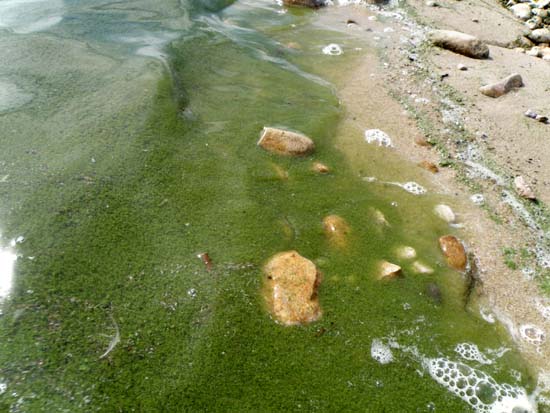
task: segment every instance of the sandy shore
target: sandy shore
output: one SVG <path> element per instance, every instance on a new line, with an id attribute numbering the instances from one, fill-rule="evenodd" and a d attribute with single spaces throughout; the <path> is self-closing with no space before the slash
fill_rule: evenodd
<path id="1" fill-rule="evenodd" d="M 333 7 L 319 12 L 318 25 L 338 31 L 369 44 L 338 86 L 338 94 L 347 110 L 339 146 L 347 155 L 352 166 L 358 163 L 354 140 L 346 138 L 345 130 L 364 130 L 366 125 L 386 131 L 394 140 L 395 152 L 403 161 L 403 170 L 421 178 L 433 192 L 445 195 L 459 215 L 463 237 L 479 263 L 481 284 L 478 291 L 482 309 L 485 305 L 505 325 L 527 359 L 542 379 L 550 369 L 550 344 L 545 340 L 550 317 L 550 306 L 543 290 L 546 252 L 544 227 L 547 217 L 545 204 L 550 201 L 550 150 L 544 143 L 550 132 L 549 126 L 525 117 L 524 112 L 530 108 L 550 112 L 547 95 L 550 78 L 550 63 L 506 47 L 522 34 L 523 26 L 495 0 L 468 2 L 442 0 L 439 7 L 426 7 L 424 1 L 412 0 L 406 9 L 380 9 L 362 6 Z M 460 30 L 476 36 L 490 45 L 491 59 L 476 60 L 430 46 L 425 35 L 432 29 Z M 479 93 L 479 87 L 498 80 L 515 72 L 523 75 L 525 86 L 496 100 Z M 522 175 L 532 187 L 541 202 L 537 205 L 519 198 L 513 188 L 513 178 Z M 425 160 L 438 164 L 440 172 L 435 175 L 416 166 Z M 484 200 L 481 205 L 472 201 L 473 195 Z M 418 145 L 422 139 L 428 140 L 432 145 Z M 465 66 L 467 70 L 458 70 L 458 64 Z"/>

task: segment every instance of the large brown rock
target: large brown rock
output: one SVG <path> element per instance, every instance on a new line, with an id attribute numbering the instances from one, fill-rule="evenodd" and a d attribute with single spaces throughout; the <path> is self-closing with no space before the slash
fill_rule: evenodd
<path id="1" fill-rule="evenodd" d="M 282 155 L 295 156 L 303 156 L 309 154 L 315 150 L 314 142 L 308 137 L 302 134 L 277 128 L 268 127 L 264 127 L 258 145 L 271 152 Z"/>
<path id="2" fill-rule="evenodd" d="M 436 46 L 470 57 L 478 59 L 484 59 L 489 57 L 489 49 L 487 45 L 474 36 L 459 32 L 447 30 L 435 30 L 431 32 L 430 37 L 431 42 Z"/>
<path id="3" fill-rule="evenodd" d="M 467 258 L 464 246 L 457 238 L 451 235 L 447 235 L 439 238 L 439 244 L 449 266 L 457 270 L 462 271 L 466 269 L 467 262 Z"/>
<path id="4" fill-rule="evenodd" d="M 269 309 L 275 319 L 283 325 L 298 325 L 316 321 L 322 314 L 318 298 L 318 288 L 321 281 L 321 276 L 313 262 L 305 258 L 295 251 L 280 252 L 273 256 L 264 267 L 265 281 L 265 298 Z"/>
<path id="5" fill-rule="evenodd" d="M 350 227 L 344 219 L 336 215 L 328 215 L 323 220 L 323 227 L 325 234 L 329 240 L 330 244 L 340 249 L 343 249 L 347 247 L 348 235 L 350 231 Z"/>

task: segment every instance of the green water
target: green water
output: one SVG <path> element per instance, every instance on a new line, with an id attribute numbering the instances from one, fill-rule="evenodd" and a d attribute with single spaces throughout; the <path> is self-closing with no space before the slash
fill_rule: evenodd
<path id="1" fill-rule="evenodd" d="M 145 1 L 96 4 L 65 2 L 64 21 L 37 34 L 0 33 L 1 77 L 34 95 L 31 101 L 0 113 L 0 179 L 0 222 L 3 246 L 21 235 L 25 239 L 14 247 L 18 257 L 10 297 L 4 300 L 0 325 L 0 381 L 7 387 L 0 397 L 0 407 L 6 411 L 204 412 L 337 411 L 398 412 L 436 411 L 465 413 L 470 407 L 433 380 L 422 366 L 422 357 L 460 358 L 453 350 L 458 343 L 473 342 L 482 350 L 506 347 L 513 349 L 490 365 L 468 364 L 486 372 L 498 381 L 533 389 L 533 381 L 501 326 L 486 323 L 472 306 L 464 306 L 462 275 L 447 269 L 437 247 L 437 238 L 451 229 L 428 213 L 440 198 L 410 195 L 398 187 L 367 184 L 348 168 L 344 155 L 334 150 L 339 122 L 346 108 L 339 105 L 330 79 L 355 61 L 350 54 L 333 61 L 319 51 L 324 44 L 349 41 L 339 35 L 314 28 L 315 15 L 307 10 L 277 15 L 278 6 L 266 1 L 238 3 L 212 14 L 173 1 L 154 4 Z M 287 328 L 275 323 L 267 313 L 261 293 L 261 266 L 273 253 L 293 249 L 316 262 L 323 274 L 320 296 L 323 318 L 308 326 Z M 316 139 L 316 154 L 302 159 L 279 158 L 259 149 L 255 144 L 264 125 L 279 125 L 301 131 Z M 349 251 L 331 249 L 322 231 L 322 218 L 330 213 L 345 217 L 352 229 Z M 144 42 L 120 40 L 126 31 L 174 39 L 165 45 L 166 62 L 133 54 Z M 414 246 L 422 260 L 437 270 L 433 276 L 414 275 L 409 262 L 397 259 L 394 249 L 402 244 Z M 392 363 L 382 365 L 371 357 L 372 341 L 391 337 L 399 343 Z M 376 265 L 381 258 L 403 265 L 405 277 L 389 284 L 376 281 Z M 310 171 L 313 159 L 328 164 L 334 172 L 323 177 Z M 371 208 L 381 209 L 392 226 L 382 230 L 373 219 Z M 443 292 L 440 304 L 425 294 L 428 283 L 437 283 Z M 196 254 L 207 251 L 214 264 L 209 272 Z M 295 35 L 305 47 L 301 51 L 283 47 Z M 118 329 L 121 341 L 102 358 Z M 288 172 L 288 180 L 279 179 L 274 164 Z M 379 174 L 364 163 L 365 176 Z"/>

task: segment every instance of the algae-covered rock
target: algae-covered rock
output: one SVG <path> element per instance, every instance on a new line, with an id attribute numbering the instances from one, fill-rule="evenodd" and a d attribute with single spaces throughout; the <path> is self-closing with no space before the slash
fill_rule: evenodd
<path id="1" fill-rule="evenodd" d="M 459 32 L 447 30 L 435 30 L 430 33 L 430 41 L 436 46 L 473 58 L 480 59 L 484 59 L 489 57 L 489 49 L 487 45 L 474 36 Z"/>
<path id="2" fill-rule="evenodd" d="M 277 154 L 289 156 L 303 156 L 309 154 L 314 151 L 314 142 L 308 137 L 302 134 L 282 129 L 269 127 L 264 127 L 258 145 L 266 150 Z"/>
<path id="3" fill-rule="evenodd" d="M 318 288 L 321 281 L 321 276 L 313 262 L 305 258 L 295 251 L 289 251 L 276 254 L 268 261 L 264 268 L 265 280 L 265 298 L 271 313 L 278 322 L 285 325 L 294 325 L 310 323 L 317 320 L 321 315 L 321 310 L 318 298 Z"/>
<path id="4" fill-rule="evenodd" d="M 328 239 L 330 244 L 338 248 L 342 249 L 346 247 L 348 242 L 347 238 L 350 231 L 350 228 L 346 221 L 343 218 L 336 215 L 328 215 L 323 220 L 323 227 L 325 234 Z"/>
<path id="5" fill-rule="evenodd" d="M 464 246 L 457 238 L 451 235 L 447 235 L 439 238 L 440 247 L 444 255 L 449 266 L 457 270 L 463 271 L 466 267 L 467 262 L 467 258 Z"/>

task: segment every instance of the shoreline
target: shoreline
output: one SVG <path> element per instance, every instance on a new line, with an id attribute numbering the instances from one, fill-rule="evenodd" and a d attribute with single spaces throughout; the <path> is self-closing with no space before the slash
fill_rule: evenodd
<path id="1" fill-rule="evenodd" d="M 426 45 L 425 35 L 428 28 L 419 22 L 431 16 L 417 14 L 411 19 L 411 9 L 404 11 L 365 6 L 333 7 L 319 13 L 320 25 L 366 40 L 376 53 L 365 52 L 336 93 L 348 110 L 347 122 L 357 129 L 366 124 L 387 124 L 382 128 L 396 141 L 394 153 L 411 163 L 405 167 L 416 168 L 419 161 L 426 160 L 438 164 L 440 172 L 436 174 L 414 171 L 437 192 L 451 197 L 463 227 L 462 234 L 479 263 L 482 286 L 479 298 L 492 308 L 495 315 L 507 329 L 531 367 L 539 376 L 539 386 L 550 370 L 550 360 L 544 356 L 550 353 L 545 331 L 548 321 L 548 299 L 540 289 L 540 282 L 526 277 L 527 271 L 543 271 L 535 262 L 536 234 L 527 224 L 525 212 L 530 206 L 521 200 L 517 205 L 502 199 L 502 190 L 513 197 L 507 173 L 508 166 L 493 158 L 487 144 L 479 136 L 484 129 L 496 133 L 494 122 L 486 113 L 477 114 L 473 123 L 469 117 L 478 106 L 494 104 L 489 98 L 459 90 L 457 61 L 464 61 L 469 67 L 466 75 L 479 69 L 478 75 L 493 77 L 503 71 L 501 58 L 496 62 L 480 62 Z M 503 184 L 494 181 L 494 176 L 484 176 L 473 170 L 472 165 L 503 174 Z M 343 141 L 339 146 L 350 162 L 354 163 L 354 144 Z M 495 45 L 495 40 L 489 42 L 492 55 L 518 53 Z M 473 145 L 481 157 L 474 162 L 462 157 Z M 433 147 L 419 146 L 414 140 L 420 136 L 427 137 Z M 485 200 L 481 207 L 472 202 L 471 197 L 481 193 Z M 411 37 L 404 48 L 399 38 L 403 33 Z M 522 90 L 504 97 L 509 105 L 516 94 L 529 92 Z M 509 19 L 510 31 L 517 29 L 517 23 L 510 14 Z M 486 5 L 478 5 L 481 17 Z M 540 210 L 545 210 L 543 203 L 534 206 Z M 527 250 L 526 257 L 519 258 L 520 252 Z M 438 69 L 430 73 L 430 65 L 435 65 Z M 464 142 L 455 146 L 456 137 Z M 438 7 L 435 14 L 441 15 L 442 8 Z M 494 9 L 499 15 L 507 10 Z M 447 76 L 455 81 L 446 82 Z M 438 80 L 440 73 L 447 74 Z M 492 141 L 492 145 L 504 144 Z"/>

